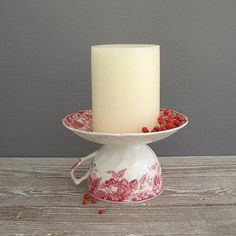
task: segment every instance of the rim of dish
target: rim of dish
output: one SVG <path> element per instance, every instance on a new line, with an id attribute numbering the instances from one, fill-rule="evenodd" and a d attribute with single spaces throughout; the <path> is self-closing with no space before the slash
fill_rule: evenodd
<path id="1" fill-rule="evenodd" d="M 137 133 L 115 133 L 101 132 L 89 131 L 73 128 L 68 126 L 65 121 L 67 117 L 79 112 L 74 112 L 67 115 L 62 119 L 62 124 L 68 129 L 74 132 L 79 132 L 85 134 L 95 135 L 99 136 L 103 135 L 120 137 L 118 136 L 153 136 L 159 134 L 167 133 L 169 132 L 176 131 L 186 126 L 189 122 L 189 120 L 187 116 L 181 113 L 171 109 L 168 110 L 172 110 L 171 111 L 181 115 L 186 119 L 186 122 L 178 127 L 172 128 L 173 129 L 164 130 L 156 132 L 142 133 L 143 132 Z M 167 108 L 161 108 L 164 109 L 169 109 Z M 85 110 L 87 109 L 83 109 L 81 110 Z M 87 110 L 89 110 L 88 108 Z"/>
<path id="2" fill-rule="evenodd" d="M 181 115 L 186 119 L 186 122 L 181 125 L 178 127 L 177 127 L 162 131 L 145 133 L 139 132 L 141 133 L 113 133 L 103 132 L 87 131 L 70 127 L 67 125 L 65 121 L 67 117 L 79 112 L 74 112 L 67 115 L 62 119 L 62 124 L 68 129 L 74 132 L 79 132 L 84 134 L 88 134 L 100 136 L 100 135 L 115 136 L 153 136 L 162 133 L 167 133 L 172 131 L 176 131 L 186 126 L 189 122 L 189 120 L 187 116 L 186 115 L 171 109 L 168 110 L 172 110 L 171 111 Z M 160 108 L 163 109 L 169 109 L 167 108 Z M 86 110 L 86 109 L 82 109 L 82 110 Z M 91 110 L 89 109 L 87 109 L 87 110 Z"/>

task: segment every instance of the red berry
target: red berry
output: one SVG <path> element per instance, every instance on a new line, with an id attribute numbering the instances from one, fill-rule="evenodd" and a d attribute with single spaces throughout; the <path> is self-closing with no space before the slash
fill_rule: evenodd
<path id="1" fill-rule="evenodd" d="M 167 128 L 165 126 L 161 126 L 160 129 L 162 131 L 166 130 Z"/>
<path id="2" fill-rule="evenodd" d="M 143 133 L 148 133 L 149 131 L 147 127 L 143 127 L 142 130 Z"/>
<path id="3" fill-rule="evenodd" d="M 90 194 L 89 193 L 85 193 L 83 197 L 85 198 L 83 199 L 89 199 L 90 198 Z"/>
<path id="4" fill-rule="evenodd" d="M 173 122 L 168 122 L 166 125 L 167 130 L 168 129 L 175 128 L 175 126 Z"/>
<path id="5" fill-rule="evenodd" d="M 88 201 L 87 199 L 84 199 L 82 203 L 83 205 L 87 205 Z"/>
<path id="6" fill-rule="evenodd" d="M 167 125 L 169 123 L 170 124 L 174 124 L 174 120 L 173 119 L 169 119 L 168 121 L 167 119 Z"/>
<path id="7" fill-rule="evenodd" d="M 170 113 L 168 116 L 168 119 L 171 120 L 175 117 Z"/>
<path id="8" fill-rule="evenodd" d="M 97 199 L 96 198 L 92 198 L 91 202 L 95 204 L 97 201 Z"/>
<path id="9" fill-rule="evenodd" d="M 99 209 L 98 212 L 98 214 L 104 214 L 105 212 L 105 210 L 103 209 Z"/>
<path id="10" fill-rule="evenodd" d="M 166 116 L 170 114 L 172 112 L 168 109 L 165 109 L 164 111 L 164 115 L 166 115 Z"/>
<path id="11" fill-rule="evenodd" d="M 187 120 L 182 116 L 177 116 L 176 118 L 179 120 L 177 121 L 184 122 Z"/>
<path id="12" fill-rule="evenodd" d="M 164 123 L 164 121 L 162 117 L 158 117 L 158 120 L 157 118 L 159 125 L 160 123 L 160 125 Z"/>
<path id="13" fill-rule="evenodd" d="M 154 127 L 151 132 L 158 132 L 159 130 L 159 128 L 158 127 Z"/>
<path id="14" fill-rule="evenodd" d="M 167 123 L 165 127 L 167 128 L 165 129 L 171 129 L 171 124 L 169 123 Z"/>
<path id="15" fill-rule="evenodd" d="M 174 119 L 174 123 L 177 128 L 180 124 L 180 121 L 176 119 L 175 121 Z"/>

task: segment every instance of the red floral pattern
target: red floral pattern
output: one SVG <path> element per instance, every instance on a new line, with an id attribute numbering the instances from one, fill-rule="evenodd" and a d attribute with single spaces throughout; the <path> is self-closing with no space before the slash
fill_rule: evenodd
<path id="1" fill-rule="evenodd" d="M 124 177 L 127 170 L 127 168 L 121 170 L 117 172 L 113 171 L 109 171 L 105 172 L 111 177 L 106 180 L 102 182 L 102 178 L 97 175 L 98 171 L 95 164 L 92 165 L 91 170 L 92 175 L 89 176 L 88 181 L 88 188 L 90 193 L 98 199 L 105 201 L 122 202 L 137 202 L 142 201 L 153 198 L 159 195 L 162 191 L 162 179 L 160 166 L 157 162 L 148 169 L 151 171 L 143 175 L 139 180 L 135 179 L 129 180 Z"/>
<path id="2" fill-rule="evenodd" d="M 72 128 L 87 131 L 92 131 L 92 110 L 81 110 L 81 111 L 71 114 L 67 115 L 63 120 L 67 127 Z"/>

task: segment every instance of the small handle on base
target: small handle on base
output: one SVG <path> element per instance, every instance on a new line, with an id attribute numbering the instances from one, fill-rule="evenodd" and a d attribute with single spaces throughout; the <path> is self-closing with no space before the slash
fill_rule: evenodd
<path id="1" fill-rule="evenodd" d="M 74 173 L 79 166 L 85 161 L 94 157 L 95 157 L 98 151 L 96 151 L 84 157 L 81 157 L 76 163 L 75 162 L 71 168 L 71 178 L 73 182 L 77 185 L 78 185 L 83 181 L 88 178 L 89 174 L 89 170 L 87 171 L 85 175 L 80 178 L 76 178 L 74 175 Z"/>

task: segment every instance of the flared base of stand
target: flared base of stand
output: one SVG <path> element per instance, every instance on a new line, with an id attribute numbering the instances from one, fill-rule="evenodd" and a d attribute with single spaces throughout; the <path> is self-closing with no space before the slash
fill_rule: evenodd
<path id="1" fill-rule="evenodd" d="M 107 202 L 118 203 L 136 203 L 150 200 L 160 195 L 163 189 L 162 184 L 161 168 L 155 153 L 146 145 L 125 146 L 105 145 L 98 151 L 96 155 L 90 170 L 90 173 L 88 177 L 88 189 L 90 194 L 99 200 Z"/>

